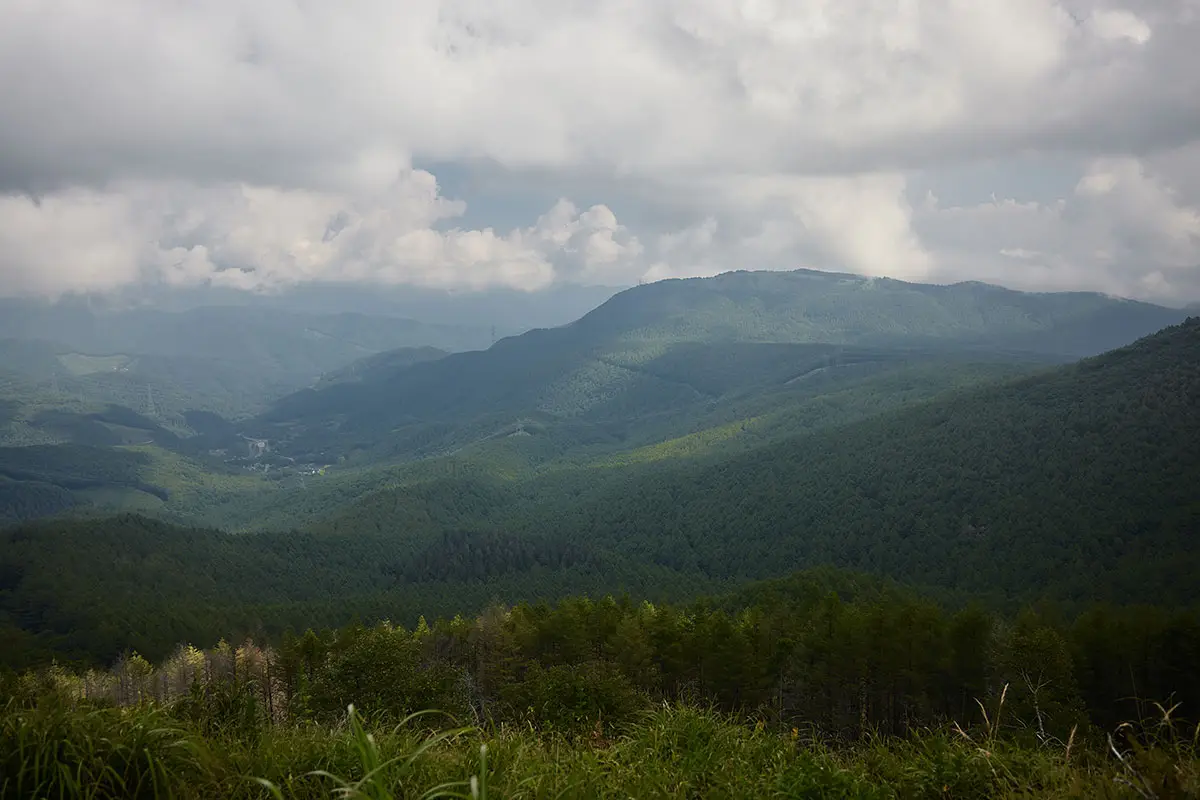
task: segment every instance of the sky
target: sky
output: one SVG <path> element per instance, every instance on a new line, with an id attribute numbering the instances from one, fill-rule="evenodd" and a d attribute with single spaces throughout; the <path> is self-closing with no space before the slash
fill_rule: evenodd
<path id="1" fill-rule="evenodd" d="M 928 282 L 979 280 L 1027 290 L 1088 290 L 1176 305 L 1200 300 L 1200 0 L 403 0 L 0 0 L 0 296 L 101 292 L 145 285 L 230 287 L 256 291 L 321 282 L 534 291 L 569 283 L 612 286 L 743 269 L 823 269 Z"/>

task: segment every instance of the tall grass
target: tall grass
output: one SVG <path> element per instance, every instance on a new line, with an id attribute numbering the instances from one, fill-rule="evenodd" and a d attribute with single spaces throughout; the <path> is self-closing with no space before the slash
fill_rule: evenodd
<path id="1" fill-rule="evenodd" d="M 740 723 L 715 712 L 684 705 L 662 705 L 614 735 L 541 733 L 528 727 L 436 728 L 429 714 L 415 714 L 396 726 L 378 727 L 352 707 L 336 725 L 300 724 L 270 727 L 252 739 L 220 731 L 202 736 L 153 705 L 127 709 L 76 707 L 49 699 L 33 706 L 11 703 L 0 711 L 0 798 L 67 798 L 344 798 L 356 800 L 391 800 L 395 798 L 714 798 L 775 797 L 910 800 L 920 798 L 1130 798 L 1165 800 L 1200 797 L 1197 779 L 1197 730 L 1182 728 L 1164 708 L 1159 719 L 1120 728 L 1105 749 L 1073 741 L 1032 748 L 1005 740 L 999 725 L 1004 706 L 986 710 L 984 725 L 974 730 L 928 730 L 904 739 L 875 737 L 849 747 L 810 741 L 795 731 L 781 733 Z"/>
<path id="2" fill-rule="evenodd" d="M 157 710 L 147 708 L 75 710 L 60 702 L 47 702 L 28 708 L 10 701 L 0 717 L 0 797 L 142 798 L 176 795 L 176 788 L 206 777 L 211 771 L 203 745 Z"/>

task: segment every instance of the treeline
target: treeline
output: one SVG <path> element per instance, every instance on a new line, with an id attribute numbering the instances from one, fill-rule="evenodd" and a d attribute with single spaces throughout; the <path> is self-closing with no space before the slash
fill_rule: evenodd
<path id="1" fill-rule="evenodd" d="M 60 486 L 41 482 L 12 480 L 0 474 L 0 523 L 15 522 L 19 520 L 50 516 L 68 511 L 76 506 L 76 500 L 71 491 Z"/>
<path id="2" fill-rule="evenodd" d="M 139 473 L 147 460 L 143 454 L 82 445 L 68 444 L 0 448 L 0 524 L 7 524 L 27 519 L 59 513 L 85 503 L 75 492 L 92 489 L 124 489 L 145 492 L 165 501 L 168 497 L 167 490 L 143 481 Z"/>
<path id="3" fill-rule="evenodd" d="M 1094 608 L 1069 621 L 1030 608 L 1009 619 L 971 608 L 950 612 L 921 598 L 872 583 L 860 583 L 852 600 L 827 591 L 829 573 L 793 578 L 786 593 L 768 592 L 769 601 L 730 610 L 709 601 L 680 606 L 609 597 L 490 608 L 475 618 L 456 617 L 407 628 L 387 622 L 285 634 L 272 644 L 249 641 L 202 651 L 185 644 L 157 666 L 130 652 L 110 670 L 41 672 L 42 679 L 77 697 L 126 705 L 148 700 L 189 708 L 214 724 L 256 725 L 301 720 L 334 722 L 351 703 L 373 718 L 397 720 L 412 712 L 434 707 L 473 724 L 529 723 L 543 729 L 579 732 L 628 722 L 641 710 L 665 700 L 705 705 L 783 730 L 794 728 L 850 740 L 871 734 L 902 735 L 955 721 L 966 728 L 1001 706 L 1004 730 L 1034 745 L 1111 729 L 1123 720 L 1145 718 L 1156 700 L 1172 708 L 1175 719 L 1200 719 L 1200 615 L 1152 608 Z"/>
<path id="4" fill-rule="evenodd" d="M 692 597 L 716 587 L 711 583 L 656 568 L 610 560 L 583 546 L 557 540 L 479 532 L 440 533 L 436 514 L 440 504 L 427 510 L 414 504 L 405 523 L 342 535 L 292 531 L 248 535 L 174 526 L 139 516 L 46 521 L 0 530 L 0 666 L 20 668 L 56 661 L 103 664 L 124 648 L 134 648 L 153 660 L 164 658 L 179 641 L 213 642 L 221 637 L 276 637 L 289 627 L 342 626 L 352 619 L 375 620 L 387 617 L 412 625 L 419 617 L 470 613 L 492 601 L 552 599 L 577 593 L 602 594 L 623 591 L 655 600 Z M 481 495 L 460 498 L 469 507 L 483 501 Z"/>
<path id="5" fill-rule="evenodd" d="M 509 573 L 524 572 L 537 568 L 561 569 L 581 566 L 595 568 L 603 566 L 603 561 L 585 547 L 563 540 L 546 540 L 525 538 L 493 532 L 475 532 L 458 530 L 444 532 L 441 538 L 421 550 L 410 559 L 384 566 L 384 572 L 399 581 L 414 583 L 426 581 L 449 582 L 465 582 L 478 581 Z"/>

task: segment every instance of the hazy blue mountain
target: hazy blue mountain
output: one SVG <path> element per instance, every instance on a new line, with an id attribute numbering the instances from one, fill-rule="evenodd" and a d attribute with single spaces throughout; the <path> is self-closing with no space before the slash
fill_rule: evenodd
<path id="1" fill-rule="evenodd" d="M 743 341 L 810 342 L 907 345 L 936 343 L 1027 350 L 1069 358 L 1096 355 L 1183 320 L 1187 312 L 1094 293 L 1026 293 L 975 282 L 935 285 L 806 270 L 787 272 L 734 272 L 707 279 L 667 280 L 620 293 L 576 323 L 587 338 L 639 341 Z"/>
<path id="2" fill-rule="evenodd" d="M 391 378 L 401 371 L 416 364 L 434 361 L 449 355 L 447 351 L 432 347 L 409 347 L 385 351 L 355 361 L 345 366 L 322 375 L 315 388 L 322 388 L 340 383 L 359 382 L 373 383 Z"/>
<path id="3" fill-rule="evenodd" d="M 733 388 L 786 384 L 816 371 L 858 369 L 945 357 L 991 360 L 1064 361 L 1119 346 L 1182 319 L 1184 312 L 1095 294 L 1028 294 L 980 284 L 937 286 L 810 271 L 788 272 L 737 272 L 706 279 L 668 280 L 623 291 L 572 324 L 505 338 L 486 351 L 461 353 L 368 381 L 303 392 L 283 400 L 263 418 L 262 436 L 279 435 L 268 426 L 288 424 L 291 436 L 308 429 L 328 432 L 335 417 L 339 436 L 373 437 L 419 421 L 459 424 L 482 415 L 543 415 L 557 419 L 628 419 L 717 400 Z"/>
<path id="4" fill-rule="evenodd" d="M 120 305 L 115 301 L 70 298 L 55 302 L 0 300 L 0 397 L 40 404 L 117 404 L 139 409 L 165 421 L 177 420 L 184 410 L 199 409 L 236 417 L 258 412 L 269 402 L 317 381 L 320 376 L 368 356 L 402 347 L 436 347 L 442 350 L 464 350 L 487 347 L 492 341 L 491 328 L 427 323 L 393 316 L 373 316 L 355 313 L 318 314 L 251 306 L 206 306 L 177 311 Z"/>
<path id="5" fill-rule="evenodd" d="M 0 301 L 0 338 L 52 341 L 89 355 L 129 354 L 204 357 L 244 363 L 263 363 L 287 370 L 311 372 L 314 379 L 322 372 L 372 353 L 404 346 L 435 346 L 450 350 L 476 349 L 490 345 L 490 330 L 483 326 L 442 325 L 389 316 L 374 316 L 356 313 L 317 314 L 247 306 L 210 306 L 171 312 L 154 308 L 94 308 L 85 302 L 65 300 L 57 303 Z"/>
<path id="6" fill-rule="evenodd" d="M 152 308 L 175 312 L 214 306 L 268 309 L 298 313 L 324 315 L 348 313 L 405 318 L 431 324 L 461 326 L 488 331 L 494 327 L 498 336 L 514 335 L 533 328 L 558 326 L 573 321 L 602 303 L 625 287 L 586 286 L 565 283 L 530 292 L 505 288 L 478 290 L 456 290 L 406 286 L 377 286 L 353 284 L 300 285 L 267 292 L 252 292 L 212 286 L 186 289 L 160 287 L 131 289 L 123 293 L 92 298 L 93 305 L 121 308 Z"/>

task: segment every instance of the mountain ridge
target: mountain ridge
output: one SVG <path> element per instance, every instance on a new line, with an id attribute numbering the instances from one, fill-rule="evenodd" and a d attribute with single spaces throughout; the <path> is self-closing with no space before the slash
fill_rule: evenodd
<path id="1" fill-rule="evenodd" d="M 667 280 L 623 290 L 575 322 L 502 339 L 486 350 L 452 354 L 355 387 L 309 390 L 284 398 L 259 418 L 258 436 L 269 437 L 308 429 L 329 431 L 336 417 L 338 429 L 385 432 L 415 421 L 456 420 L 492 413 L 590 419 L 705 401 L 703 396 L 667 377 L 661 365 L 678 362 L 681 349 L 703 343 L 709 351 L 693 350 L 692 367 L 702 372 L 721 347 L 743 344 L 795 346 L 797 374 L 804 370 L 807 357 L 801 345 L 872 348 L 894 360 L 909 352 L 975 354 L 982 358 L 1021 361 L 1064 361 L 1126 343 L 1184 318 L 1181 312 L 1135 301 L 1115 301 L 1093 293 L 1049 293 L 1038 295 L 978 284 L 933 285 L 804 270 L 793 272 L 732 272 L 712 278 Z"/>

